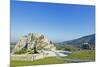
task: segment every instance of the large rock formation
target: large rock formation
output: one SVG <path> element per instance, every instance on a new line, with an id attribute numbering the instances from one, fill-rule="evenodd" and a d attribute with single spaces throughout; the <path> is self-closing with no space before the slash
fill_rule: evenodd
<path id="1" fill-rule="evenodd" d="M 17 44 L 16 45 L 13 51 L 12 50 L 12 54 L 23 53 L 38 53 L 42 51 L 43 50 L 55 50 L 56 48 L 52 42 L 53 41 L 47 40 L 49 39 L 45 36 L 41 34 L 37 33 L 29 33 L 28 35 L 21 37 Z"/>

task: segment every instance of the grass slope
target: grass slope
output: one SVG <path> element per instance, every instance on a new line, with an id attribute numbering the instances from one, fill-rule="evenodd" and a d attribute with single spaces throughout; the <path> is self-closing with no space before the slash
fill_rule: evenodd
<path id="1" fill-rule="evenodd" d="M 65 58 L 71 59 L 75 59 L 86 60 L 95 60 L 95 51 L 93 50 L 83 50 L 75 52 L 74 52 Z"/>
<path id="2" fill-rule="evenodd" d="M 66 61 L 62 59 L 67 59 L 78 60 L 76 59 L 83 60 L 90 60 L 95 61 L 95 50 L 79 50 L 81 51 L 76 51 L 69 55 L 61 59 L 59 59 L 55 57 L 50 57 L 38 60 L 34 61 L 12 61 L 11 59 L 11 65 L 10 63 L 11 66 L 9 67 L 23 66 L 34 65 L 38 65 L 51 64 L 56 64 L 67 63 L 65 62 L 69 63 L 69 61 Z"/>
<path id="3" fill-rule="evenodd" d="M 64 63 L 64 61 L 56 58 L 57 57 L 50 57 L 46 58 L 34 61 L 11 61 L 10 67 L 22 66 L 35 65 L 39 65 L 42 64 L 40 65 L 47 64 L 55 64 Z"/>

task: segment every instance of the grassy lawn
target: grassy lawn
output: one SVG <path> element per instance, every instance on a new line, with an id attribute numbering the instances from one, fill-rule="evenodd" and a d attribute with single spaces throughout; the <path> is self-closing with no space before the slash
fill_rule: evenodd
<path id="1" fill-rule="evenodd" d="M 62 59 L 59 59 L 55 57 L 50 57 L 38 60 L 34 61 L 12 61 L 11 59 L 11 66 L 9 67 L 23 66 L 34 65 L 38 65 L 51 64 L 56 64 L 67 63 L 65 62 L 70 63 L 67 61 L 62 60 L 65 58 L 66 59 L 71 59 L 75 60 L 73 59 L 86 60 L 91 60 L 95 61 L 95 51 L 93 50 L 82 50 L 80 51 L 76 51 L 71 54 L 67 56 Z"/>
<path id="2" fill-rule="evenodd" d="M 93 50 L 80 50 L 82 51 L 78 51 L 74 52 L 68 56 L 64 58 L 72 59 L 76 59 L 85 60 L 95 60 L 95 51 Z"/>
<path id="3" fill-rule="evenodd" d="M 64 61 L 56 58 L 57 57 L 50 57 L 46 58 L 34 61 L 11 61 L 10 67 L 23 66 L 33 65 L 37 65 L 50 64 L 55 64 L 64 63 Z"/>

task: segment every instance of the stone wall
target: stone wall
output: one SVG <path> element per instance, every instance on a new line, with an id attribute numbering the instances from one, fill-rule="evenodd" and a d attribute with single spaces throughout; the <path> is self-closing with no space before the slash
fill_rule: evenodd
<path id="1" fill-rule="evenodd" d="M 24 61 L 32 61 L 45 58 L 45 57 L 49 57 L 49 55 L 45 54 L 41 53 L 43 54 L 29 54 L 17 55 L 13 54 L 15 55 L 11 55 L 11 60 Z"/>

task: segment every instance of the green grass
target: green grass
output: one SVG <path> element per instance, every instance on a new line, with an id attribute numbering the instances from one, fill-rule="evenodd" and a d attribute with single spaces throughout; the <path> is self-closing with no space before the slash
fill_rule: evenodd
<path id="1" fill-rule="evenodd" d="M 71 59 L 75 59 L 86 60 L 95 60 L 95 51 L 93 50 L 80 50 L 82 51 L 78 51 L 74 52 L 65 58 Z"/>
<path id="2" fill-rule="evenodd" d="M 65 59 L 71 59 L 75 60 L 73 59 L 84 60 L 91 60 L 95 61 L 95 51 L 93 50 L 83 50 L 79 51 L 76 51 L 71 54 L 67 56 L 62 59 L 59 59 L 55 57 L 50 57 L 42 59 L 41 59 L 34 61 L 12 61 L 11 59 L 11 67 L 22 66 L 35 65 L 39 65 L 52 64 L 57 64 L 66 63 L 70 63 L 67 61 L 62 60 Z"/>
<path id="3" fill-rule="evenodd" d="M 37 65 L 50 64 L 57 64 L 64 63 L 64 61 L 56 58 L 57 57 L 50 57 L 46 58 L 34 61 L 11 61 L 10 67 L 23 66 L 33 65 Z"/>

